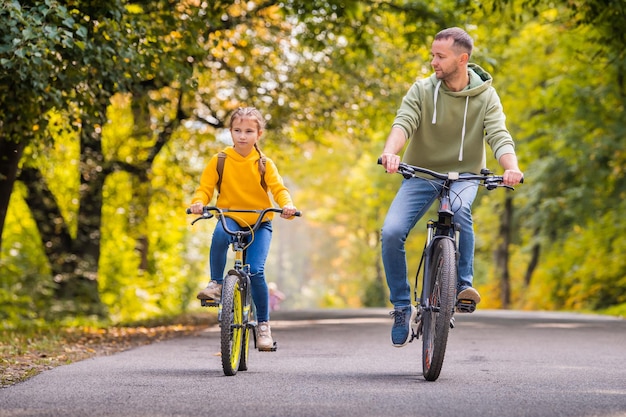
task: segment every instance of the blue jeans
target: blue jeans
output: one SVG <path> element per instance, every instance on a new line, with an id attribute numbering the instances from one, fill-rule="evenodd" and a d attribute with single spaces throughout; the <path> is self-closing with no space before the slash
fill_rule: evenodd
<path id="1" fill-rule="evenodd" d="M 404 179 L 389 209 L 382 230 L 382 256 L 387 282 L 390 292 L 390 300 L 394 307 L 405 306 L 411 304 L 410 285 L 407 276 L 408 272 L 405 248 L 405 243 L 409 233 L 430 207 L 437 198 L 442 183 L 438 181 L 433 182 L 420 178 Z M 474 239 L 473 222 L 471 212 L 471 206 L 477 194 L 478 186 L 477 182 L 459 181 L 453 183 L 450 195 L 453 210 L 455 214 L 455 223 L 460 227 L 458 276 L 457 287 L 459 291 L 472 285 L 473 275 Z"/>
<path id="2" fill-rule="evenodd" d="M 246 250 L 245 261 L 250 267 L 252 297 L 256 307 L 258 323 L 269 321 L 269 292 L 264 273 L 264 269 L 270 246 L 272 235 L 272 225 L 270 221 L 262 223 L 259 228 L 254 234 L 254 239 L 252 243 Z M 211 279 L 216 281 L 222 285 L 226 265 L 229 246 L 234 241 L 234 237 L 227 234 L 224 230 L 221 222 L 217 222 L 213 235 L 210 253 L 210 261 Z M 244 230 L 233 219 L 227 218 L 225 219 L 230 230 Z"/>

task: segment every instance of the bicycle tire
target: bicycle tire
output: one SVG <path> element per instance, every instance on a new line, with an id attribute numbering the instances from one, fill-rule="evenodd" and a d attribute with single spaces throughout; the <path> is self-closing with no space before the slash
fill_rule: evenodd
<path id="1" fill-rule="evenodd" d="M 220 325 L 221 327 L 221 358 L 224 374 L 228 376 L 233 376 L 237 373 L 240 363 L 244 330 L 243 317 L 243 296 L 239 283 L 239 276 L 235 275 L 228 275 L 224 280 L 222 292 L 222 308 Z"/>
<path id="2" fill-rule="evenodd" d="M 242 344 L 242 350 L 241 358 L 238 369 L 240 371 L 247 371 L 248 369 L 249 350 L 251 334 L 253 334 L 253 328 L 256 324 L 256 317 L 255 308 L 253 302 L 250 300 L 249 312 L 247 321 L 245 324 L 245 330 L 243 335 Z"/>
<path id="3" fill-rule="evenodd" d="M 434 381 L 439 377 L 443 364 L 452 314 L 454 307 L 456 291 L 457 273 L 455 245 L 451 239 L 443 238 L 433 242 L 430 270 L 431 276 L 430 305 L 437 308 L 436 310 L 424 311 L 423 324 L 422 356 L 423 374 L 424 378 L 429 381 Z"/>

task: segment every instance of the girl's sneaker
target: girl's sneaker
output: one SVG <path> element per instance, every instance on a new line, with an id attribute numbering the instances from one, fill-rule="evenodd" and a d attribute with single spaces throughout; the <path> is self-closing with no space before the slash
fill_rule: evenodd
<path id="1" fill-rule="evenodd" d="M 217 283 L 217 281 L 212 280 L 205 289 L 201 290 L 197 295 L 197 298 L 201 300 L 214 300 L 219 301 L 221 297 L 222 288 L 222 284 Z"/>
<path id="2" fill-rule="evenodd" d="M 256 344 L 257 348 L 261 351 L 272 351 L 274 347 L 274 342 L 271 334 L 271 330 L 270 326 L 268 322 L 262 322 L 258 324 L 256 335 Z"/>

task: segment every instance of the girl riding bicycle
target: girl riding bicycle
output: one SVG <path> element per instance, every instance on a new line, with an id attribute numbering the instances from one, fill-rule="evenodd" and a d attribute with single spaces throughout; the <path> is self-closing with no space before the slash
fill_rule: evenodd
<path id="1" fill-rule="evenodd" d="M 268 190 L 283 211 L 280 217 L 291 218 L 296 212 L 289 190 L 285 186 L 274 162 L 263 154 L 258 145 L 265 126 L 265 121 L 261 113 L 254 107 L 239 107 L 232 115 L 230 121 L 230 131 L 234 145 L 213 156 L 204 170 L 200 180 L 200 184 L 193 197 L 190 211 L 195 214 L 202 214 L 202 208 L 212 199 L 214 191 L 218 192 L 216 206 L 225 209 L 244 209 L 255 210 L 270 207 L 271 203 Z M 269 213 L 253 237 L 250 245 L 246 250 L 246 263 L 250 266 L 252 297 L 256 307 L 258 324 L 256 344 L 260 350 L 270 349 L 274 344 L 269 323 L 269 292 L 264 273 L 264 268 L 270 245 L 272 234 L 272 214 Z M 197 299 L 220 300 L 228 249 L 233 239 L 224 230 L 222 225 L 218 221 L 213 235 L 210 252 L 210 266 L 211 280 L 206 288 L 198 292 Z M 226 213 L 228 226 L 233 230 L 246 230 L 258 220 L 256 213 Z"/>

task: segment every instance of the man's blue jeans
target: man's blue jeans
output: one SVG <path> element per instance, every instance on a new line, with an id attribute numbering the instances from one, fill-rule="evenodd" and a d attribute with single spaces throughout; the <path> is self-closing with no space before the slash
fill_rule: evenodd
<path id="1" fill-rule="evenodd" d="M 261 224 L 259 228 L 254 234 L 254 239 L 252 243 L 246 250 L 246 254 L 245 263 L 250 265 L 252 296 L 257 312 L 257 320 L 259 323 L 269 321 L 269 292 L 264 273 L 264 269 L 270 246 L 272 235 L 272 225 L 271 221 L 266 221 Z M 223 228 L 222 224 L 218 220 L 213 234 L 210 252 L 210 261 L 211 279 L 216 281 L 222 285 L 226 265 L 229 246 L 235 239 L 226 233 Z M 227 225 L 230 230 L 244 230 L 233 219 L 226 218 Z"/>
<path id="2" fill-rule="evenodd" d="M 409 233 L 430 207 L 437 198 L 443 182 L 427 180 L 420 178 L 404 179 L 389 209 L 382 230 L 382 256 L 387 282 L 390 292 L 390 300 L 394 307 L 405 306 L 411 304 L 411 294 L 406 260 L 405 243 Z M 459 261 L 457 289 L 461 290 L 472 285 L 473 277 L 474 240 L 473 222 L 471 212 L 471 206 L 477 194 L 478 186 L 477 182 L 458 181 L 453 183 L 450 195 L 452 207 L 455 214 L 454 221 L 460 228 L 459 251 Z"/>

